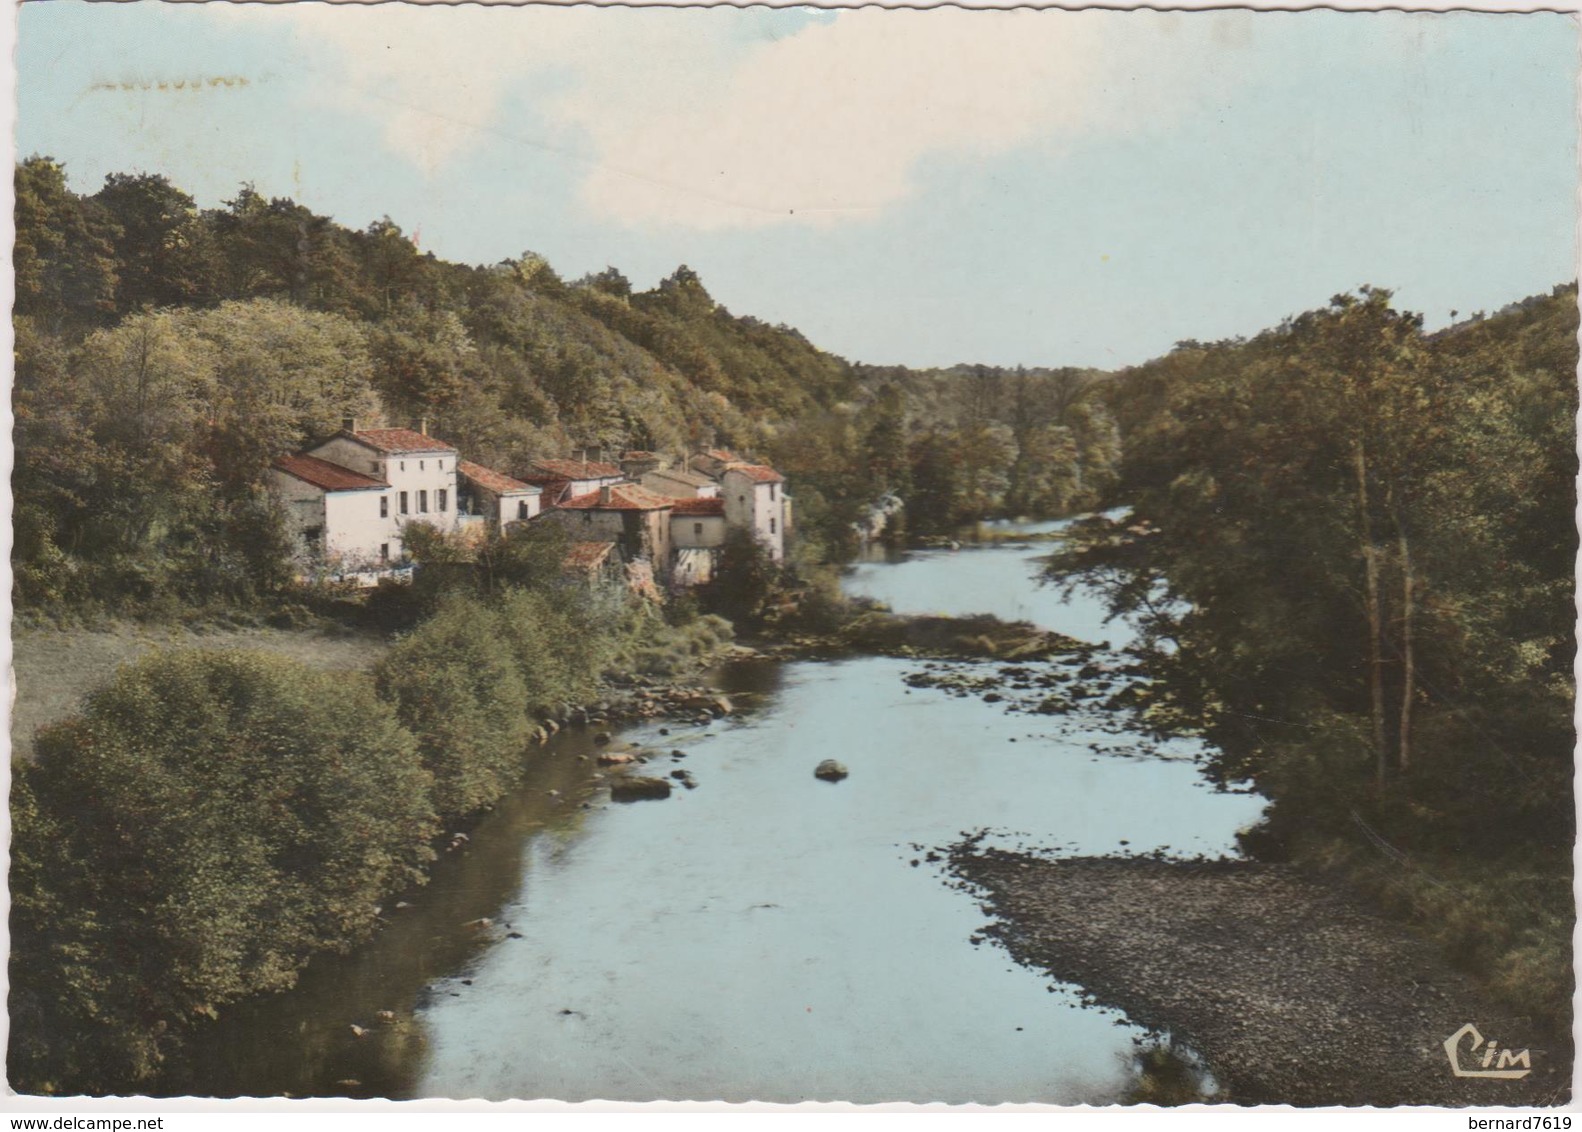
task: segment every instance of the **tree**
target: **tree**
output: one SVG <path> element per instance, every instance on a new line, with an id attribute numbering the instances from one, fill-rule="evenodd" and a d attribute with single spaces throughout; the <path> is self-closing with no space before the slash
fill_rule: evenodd
<path id="1" fill-rule="evenodd" d="M 212 295 L 219 269 L 209 232 L 200 219 L 192 198 L 159 175 L 110 174 L 93 200 L 118 228 L 113 247 L 117 265 L 116 311 L 122 315 L 147 307 L 162 307 L 203 303 Z"/>
<path id="2" fill-rule="evenodd" d="M 133 1092 L 197 1021 L 246 996 L 288 988 L 313 952 L 347 947 L 371 931 L 383 895 L 419 878 L 437 828 L 414 742 L 361 676 L 319 671 L 267 654 L 190 651 L 155 654 L 124 669 L 74 717 L 39 734 L 37 762 L 18 771 L 13 848 L 12 1004 L 27 1028 L 15 1031 L 8 1062 L 11 1080 L 27 1091 Z"/>
<path id="3" fill-rule="evenodd" d="M 32 156 L 15 167 L 15 211 L 16 233 L 13 257 L 16 313 L 38 317 L 53 333 L 104 323 L 114 312 L 117 281 L 115 242 L 119 231 L 99 203 L 82 199 L 68 188 L 64 168 L 49 157 Z"/>

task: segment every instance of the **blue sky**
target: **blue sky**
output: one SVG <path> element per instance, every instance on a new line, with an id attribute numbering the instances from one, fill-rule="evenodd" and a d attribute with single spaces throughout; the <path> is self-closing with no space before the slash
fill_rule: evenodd
<path id="1" fill-rule="evenodd" d="M 1364 283 L 1388 287 L 1432 324 L 1542 291 L 1574 275 L 1576 191 L 1575 24 L 1560 15 L 1018 12 L 460 8 L 55 3 L 23 6 L 18 39 L 18 151 L 62 160 L 77 190 L 92 193 L 110 171 L 158 171 L 212 206 L 247 181 L 359 228 L 387 214 L 438 256 L 478 264 L 537 250 L 570 279 L 614 264 L 643 288 L 687 262 L 730 310 L 796 326 L 821 346 L 863 362 L 1127 365 L 1164 352 L 1177 340 L 1249 334 Z"/>

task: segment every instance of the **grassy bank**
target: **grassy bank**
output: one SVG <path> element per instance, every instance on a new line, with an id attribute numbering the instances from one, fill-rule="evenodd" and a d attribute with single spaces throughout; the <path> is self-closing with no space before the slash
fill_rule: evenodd
<path id="1" fill-rule="evenodd" d="M 32 758 L 36 730 L 66 718 L 79 707 L 86 695 L 110 680 L 118 668 L 161 648 L 249 649 L 296 660 L 310 667 L 330 671 L 365 671 L 371 669 L 389 646 L 383 635 L 332 626 L 302 630 L 255 628 L 201 629 L 122 622 L 95 629 L 38 627 L 17 629 L 12 642 L 16 694 L 11 723 L 13 757 Z"/>

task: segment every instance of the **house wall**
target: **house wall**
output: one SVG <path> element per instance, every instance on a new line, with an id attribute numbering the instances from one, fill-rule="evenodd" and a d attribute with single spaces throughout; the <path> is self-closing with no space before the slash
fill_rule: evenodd
<path id="1" fill-rule="evenodd" d="M 544 513 L 547 518 L 562 523 L 574 541 L 618 541 L 625 546 L 626 528 L 620 511 L 598 511 L 589 509 L 563 510 L 556 509 Z"/>
<path id="2" fill-rule="evenodd" d="M 316 527 L 322 532 L 326 525 L 325 512 L 325 492 L 293 476 L 272 468 L 269 473 L 269 484 L 286 509 L 290 531 L 300 554 L 305 554 L 307 550 L 306 533 Z"/>
<path id="3" fill-rule="evenodd" d="M 380 518 L 380 498 L 387 492 L 370 490 L 325 493 L 325 522 L 324 555 L 326 561 L 345 569 L 376 568 L 385 562 L 380 549 L 388 543 L 390 561 L 397 561 L 401 556 L 397 532 L 388 519 Z"/>
<path id="4" fill-rule="evenodd" d="M 670 524 L 672 546 L 678 550 L 686 548 L 717 548 L 724 544 L 727 528 L 726 517 L 719 515 L 696 515 L 672 513 Z"/>
<path id="5" fill-rule="evenodd" d="M 716 551 L 702 547 L 678 547 L 674 550 L 670 581 L 671 585 L 677 587 L 690 587 L 706 583 L 712 580 L 716 563 Z"/>
<path id="6" fill-rule="evenodd" d="M 768 549 L 771 558 L 778 561 L 784 558 L 783 483 L 760 483 L 729 469 L 725 474 L 723 486 L 727 522 L 732 526 L 745 528 Z"/>
<path id="7" fill-rule="evenodd" d="M 501 527 L 510 522 L 520 521 L 523 517 L 519 513 L 519 503 L 527 503 L 526 518 L 530 520 L 540 514 L 540 492 L 516 492 L 499 495 L 497 499 L 497 518 Z"/>

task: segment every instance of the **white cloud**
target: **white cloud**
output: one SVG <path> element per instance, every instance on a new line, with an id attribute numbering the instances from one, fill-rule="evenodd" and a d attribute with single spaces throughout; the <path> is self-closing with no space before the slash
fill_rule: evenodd
<path id="1" fill-rule="evenodd" d="M 908 197 L 919 163 L 928 157 L 990 155 L 1026 146 L 1059 146 L 1090 130 L 1131 128 L 1177 110 L 1188 98 L 1186 76 L 1213 38 L 1222 53 L 1228 17 L 1018 11 L 850 11 L 785 32 L 785 19 L 739 12 L 460 7 L 299 5 L 245 6 L 243 18 L 289 20 L 321 80 L 317 98 L 378 120 L 388 148 L 437 177 L 458 157 L 480 146 L 529 146 L 559 151 L 579 172 L 583 202 L 596 216 L 627 225 L 680 225 L 700 229 L 791 223 L 827 225 L 872 215 Z M 505 109 L 531 90 L 542 137 L 505 118 Z"/>

